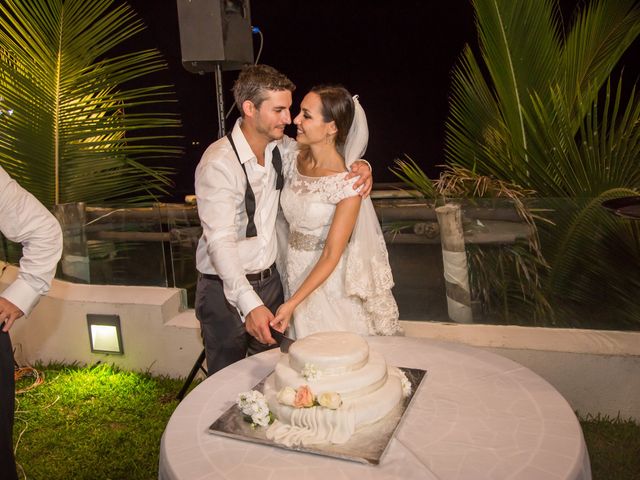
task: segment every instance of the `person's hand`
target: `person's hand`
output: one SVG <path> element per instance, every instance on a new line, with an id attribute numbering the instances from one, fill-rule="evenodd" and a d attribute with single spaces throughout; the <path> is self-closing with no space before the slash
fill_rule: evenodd
<path id="1" fill-rule="evenodd" d="M 283 333 L 284 333 L 290 324 L 291 318 L 295 308 L 290 302 L 285 302 L 280 306 L 276 312 L 274 319 L 271 323 L 271 326 L 275 329 Z"/>
<path id="2" fill-rule="evenodd" d="M 23 316 L 24 314 L 20 309 L 7 299 L 0 297 L 0 324 L 4 323 L 2 327 L 2 332 L 8 332 L 15 320 Z"/>
<path id="3" fill-rule="evenodd" d="M 359 192 L 360 197 L 366 198 L 370 194 L 373 184 L 372 174 L 370 166 L 366 161 L 359 160 L 352 163 L 350 170 L 346 178 L 349 179 L 357 176 L 360 178 L 355 183 L 353 188 L 358 189 L 362 187 Z"/>
<path id="4" fill-rule="evenodd" d="M 260 343 L 272 345 L 276 343 L 269 331 L 269 324 L 273 321 L 274 317 L 270 310 L 266 306 L 262 305 L 251 310 L 245 319 L 245 328 L 248 333 L 257 339 Z"/>

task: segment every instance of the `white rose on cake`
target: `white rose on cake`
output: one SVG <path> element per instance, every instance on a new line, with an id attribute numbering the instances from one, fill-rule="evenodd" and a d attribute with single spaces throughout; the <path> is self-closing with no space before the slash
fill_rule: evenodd
<path id="1" fill-rule="evenodd" d="M 277 399 L 280 404 L 290 406 L 294 406 L 296 394 L 296 390 L 290 386 L 286 386 L 281 389 L 277 396 Z"/>
<path id="2" fill-rule="evenodd" d="M 320 406 L 334 410 L 339 408 L 342 404 L 342 400 L 340 395 L 335 392 L 324 392 L 318 396 L 317 401 Z"/>

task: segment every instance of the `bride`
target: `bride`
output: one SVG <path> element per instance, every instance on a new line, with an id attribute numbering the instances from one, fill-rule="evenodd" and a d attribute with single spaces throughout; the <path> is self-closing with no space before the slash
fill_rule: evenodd
<path id="1" fill-rule="evenodd" d="M 370 198 L 362 199 L 353 188 L 354 179 L 345 179 L 345 173 L 352 162 L 363 156 L 368 140 L 366 116 L 356 97 L 340 86 L 320 86 L 312 89 L 303 99 L 300 113 L 296 118 L 298 150 L 285 159 L 285 184 L 281 198 L 281 205 L 289 227 L 284 284 L 291 296 L 277 311 L 272 325 L 282 332 L 290 326 L 290 335 L 300 338 L 319 331 L 350 331 L 363 335 L 391 335 L 400 332 L 397 305 L 391 293 L 393 281 L 384 240 Z"/>

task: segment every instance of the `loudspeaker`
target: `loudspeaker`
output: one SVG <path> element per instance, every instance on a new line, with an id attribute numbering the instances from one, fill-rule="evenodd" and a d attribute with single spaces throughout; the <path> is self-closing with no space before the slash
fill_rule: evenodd
<path id="1" fill-rule="evenodd" d="M 249 0 L 177 0 L 182 60 L 183 67 L 194 74 L 214 71 L 217 64 L 224 70 L 237 70 L 248 64 L 253 63 L 253 47 Z"/>

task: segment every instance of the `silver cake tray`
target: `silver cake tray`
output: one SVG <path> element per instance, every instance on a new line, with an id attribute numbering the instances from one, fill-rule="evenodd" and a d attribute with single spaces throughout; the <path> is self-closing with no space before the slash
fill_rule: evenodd
<path id="1" fill-rule="evenodd" d="M 412 386 L 411 393 L 383 418 L 373 424 L 360 428 L 346 443 L 337 445 L 331 443 L 309 446 L 296 446 L 290 447 L 274 442 L 266 437 L 266 427 L 253 427 L 245 421 L 241 412 L 235 403 L 222 414 L 209 428 L 210 433 L 236 439 L 263 444 L 284 449 L 321 455 L 367 464 L 378 465 L 380 461 L 412 400 L 428 371 L 414 368 L 397 367 L 406 375 Z M 262 392 L 267 376 L 251 389 Z"/>

